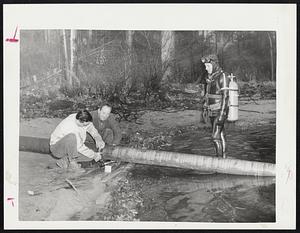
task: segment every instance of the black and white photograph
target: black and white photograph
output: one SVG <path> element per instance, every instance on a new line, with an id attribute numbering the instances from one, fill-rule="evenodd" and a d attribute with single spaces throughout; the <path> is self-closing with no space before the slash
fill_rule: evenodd
<path id="1" fill-rule="evenodd" d="M 18 92 L 18 130 L 16 140 L 18 180 L 16 184 L 19 197 L 6 197 L 6 202 L 17 207 L 17 222 L 42 221 L 92 222 L 201 223 L 276 223 L 278 211 L 278 156 L 283 157 L 278 151 L 278 122 L 279 98 L 278 81 L 283 79 L 287 82 L 292 77 L 281 77 L 278 72 L 280 64 L 278 48 L 280 34 L 273 28 L 232 29 L 200 27 L 193 29 L 180 28 L 156 30 L 145 27 L 137 29 L 120 28 L 102 29 L 91 27 L 32 27 L 16 26 L 5 43 L 18 43 L 19 70 L 18 87 L 10 92 Z M 287 177 L 284 172 L 284 182 L 296 175 L 289 170 Z"/>

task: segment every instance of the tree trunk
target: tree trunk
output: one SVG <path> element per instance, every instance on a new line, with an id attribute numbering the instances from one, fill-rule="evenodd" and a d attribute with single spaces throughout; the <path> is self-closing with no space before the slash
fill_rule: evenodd
<path id="1" fill-rule="evenodd" d="M 203 33 L 203 37 L 205 42 L 207 39 L 208 31 L 204 30 Z"/>
<path id="2" fill-rule="evenodd" d="M 51 30 L 47 30 L 48 43 L 51 44 Z"/>
<path id="3" fill-rule="evenodd" d="M 59 46 L 57 46 L 58 48 L 58 69 L 62 69 L 62 63 L 61 65 L 62 61 L 62 53 L 61 49 L 62 51 L 61 40 L 61 31 L 59 31 L 61 30 L 57 31 L 58 39 L 59 37 Z M 59 84 L 61 85 L 62 83 L 62 79 L 60 75 L 59 80 Z"/>
<path id="4" fill-rule="evenodd" d="M 69 67 L 68 52 L 67 45 L 66 30 L 62 30 L 63 35 L 64 53 L 65 69 L 65 78 L 68 82 L 69 78 Z"/>
<path id="5" fill-rule="evenodd" d="M 237 52 L 239 57 L 240 55 L 240 40 L 241 36 L 240 38 L 239 34 L 237 34 Z M 238 32 L 237 31 L 237 33 L 238 33 Z"/>
<path id="6" fill-rule="evenodd" d="M 125 86 L 125 90 L 124 90 L 126 95 L 128 94 L 130 89 L 132 85 L 132 58 L 133 54 L 132 51 L 132 47 L 133 37 L 134 31 L 129 30 L 129 31 L 126 32 L 126 37 L 127 49 L 125 59 Z"/>
<path id="7" fill-rule="evenodd" d="M 69 84 L 71 88 L 73 85 L 73 77 L 76 76 L 76 65 L 77 61 L 76 56 L 76 51 L 77 47 L 76 42 L 76 37 L 77 31 L 75 30 L 71 30 L 70 43 L 70 49 L 71 53 L 70 58 L 70 72 L 71 74 L 69 78 Z"/>
<path id="8" fill-rule="evenodd" d="M 93 48 L 92 44 L 93 46 L 93 31 L 92 30 L 88 30 L 88 38 L 87 42 L 88 48 L 89 50 Z"/>
<path id="9" fill-rule="evenodd" d="M 200 57 L 203 57 L 204 55 L 204 47 L 205 35 L 205 31 L 201 30 L 203 31 L 198 31 L 198 38 L 199 38 L 198 40 L 200 44 Z"/>
<path id="10" fill-rule="evenodd" d="M 275 80 L 275 76 L 274 67 L 275 67 L 274 62 L 273 45 L 272 37 L 270 33 L 271 32 L 267 32 L 268 40 L 269 38 L 270 48 L 270 56 L 271 72 L 271 81 L 273 82 Z"/>
<path id="11" fill-rule="evenodd" d="M 164 97 L 166 93 L 166 89 L 172 77 L 173 79 L 175 74 L 174 72 L 175 54 L 175 32 L 173 31 L 162 31 L 161 34 L 161 52 L 162 68 L 162 72 L 161 87 Z"/>
<path id="12" fill-rule="evenodd" d="M 219 44 L 217 41 L 216 46 L 217 54 L 219 55 L 220 61 L 219 60 L 220 66 L 224 68 L 224 52 L 226 51 L 226 47 L 231 40 L 232 36 L 232 33 L 230 32 L 224 31 L 220 31 L 219 33 L 218 31 L 218 35 L 216 39 L 217 40 L 219 40 Z"/>
<path id="13" fill-rule="evenodd" d="M 92 30 L 88 30 L 88 39 L 91 40 L 93 35 L 93 31 Z"/>
<path id="14" fill-rule="evenodd" d="M 48 44 L 48 30 L 44 30 L 44 40 L 45 44 Z"/>
<path id="15" fill-rule="evenodd" d="M 220 59 L 219 64 L 220 62 L 220 66 L 224 68 L 224 49 L 228 42 L 228 38 L 227 40 L 225 33 L 230 33 L 228 32 L 220 32 L 219 38 L 220 42 L 219 50 L 218 52 Z"/>
<path id="16" fill-rule="evenodd" d="M 218 36 L 216 31 L 215 34 L 215 54 L 218 54 Z"/>
<path id="17" fill-rule="evenodd" d="M 193 52 L 193 48 L 191 46 L 190 51 L 190 74 L 191 78 L 190 81 L 195 81 L 195 75 L 196 77 L 195 70 L 196 70 L 195 65 Z"/>

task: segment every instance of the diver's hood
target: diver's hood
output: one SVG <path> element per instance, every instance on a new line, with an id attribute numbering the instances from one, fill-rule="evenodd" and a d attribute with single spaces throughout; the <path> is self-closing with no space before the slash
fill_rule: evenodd
<path id="1" fill-rule="evenodd" d="M 212 65 L 212 74 L 217 73 L 215 72 L 220 72 L 222 70 L 220 66 L 219 67 L 219 62 L 218 58 L 216 54 L 211 54 L 207 56 L 206 56 L 201 59 L 203 63 L 211 63 Z"/>

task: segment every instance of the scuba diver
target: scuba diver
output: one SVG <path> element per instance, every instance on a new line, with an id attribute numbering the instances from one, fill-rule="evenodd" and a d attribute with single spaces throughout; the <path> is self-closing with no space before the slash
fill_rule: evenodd
<path id="1" fill-rule="evenodd" d="M 230 79 L 227 74 L 225 74 L 219 64 L 217 56 L 215 54 L 206 56 L 201 59 L 205 65 L 208 75 L 206 82 L 205 101 L 203 105 L 203 115 L 207 122 L 209 117 L 212 127 L 212 138 L 214 145 L 217 157 L 221 157 L 226 158 L 226 145 L 225 132 L 224 128 L 225 122 L 228 116 L 229 108 L 229 85 Z"/>

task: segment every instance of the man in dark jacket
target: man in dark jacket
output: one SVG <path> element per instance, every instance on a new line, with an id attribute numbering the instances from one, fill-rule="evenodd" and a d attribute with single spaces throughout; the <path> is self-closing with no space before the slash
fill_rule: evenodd
<path id="1" fill-rule="evenodd" d="M 105 143 L 105 144 L 113 146 L 117 145 L 120 143 L 122 136 L 120 128 L 114 117 L 111 113 L 112 108 L 109 104 L 104 104 L 100 106 L 98 110 L 90 112 L 93 118 L 93 123 L 95 127 L 98 131 L 102 138 Z"/>
<path id="2" fill-rule="evenodd" d="M 208 74 L 206 90 L 204 107 L 205 107 L 207 115 L 210 119 L 212 126 L 212 137 L 216 151 L 216 155 L 221 157 L 226 158 L 226 144 L 224 126 L 226 120 L 228 116 L 229 106 L 229 81 L 228 74 L 225 74 L 219 65 L 218 59 L 216 55 L 209 55 L 202 58 L 202 62 L 205 64 Z"/>

